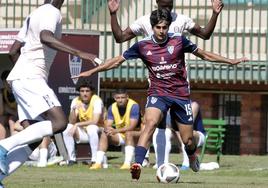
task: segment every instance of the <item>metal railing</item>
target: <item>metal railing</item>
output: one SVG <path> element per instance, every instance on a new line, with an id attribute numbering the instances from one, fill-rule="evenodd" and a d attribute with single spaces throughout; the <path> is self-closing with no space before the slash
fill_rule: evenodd
<path id="1" fill-rule="evenodd" d="M 189 35 L 190 40 L 197 44 L 200 48 L 217 53 L 227 57 L 234 58 L 244 56 L 249 58 L 251 62 L 234 67 L 201 61 L 190 54 L 186 56 L 188 62 L 190 79 L 195 82 L 202 81 L 234 83 L 238 81 L 252 83 L 256 81 L 258 83 L 268 83 L 268 0 L 224 0 L 225 6 L 218 19 L 217 25 L 211 38 L 205 41 L 194 36 Z M 107 0 L 65 0 L 62 10 L 63 17 L 64 29 L 79 29 L 100 31 L 100 36 L 99 55 L 101 59 L 106 59 L 120 54 L 138 40 L 143 37 L 138 37 L 128 42 L 121 44 L 117 44 L 112 35 L 110 23 L 110 17 L 107 5 Z M 23 20 L 30 12 L 43 3 L 43 0 L 0 0 L 0 28 L 19 28 L 23 22 Z M 149 13 L 156 8 L 155 0 L 125 0 L 121 2 L 120 9 L 118 13 L 118 20 L 123 29 L 132 23 L 136 18 Z M 175 12 L 189 16 L 197 23 L 203 26 L 208 22 L 212 13 L 211 4 L 211 0 L 201 0 L 197 1 L 185 0 L 176 0 L 174 8 Z M 143 80 L 147 79 L 147 71 L 141 61 L 127 61 L 119 68 L 102 74 L 102 79 L 137 80 Z"/>

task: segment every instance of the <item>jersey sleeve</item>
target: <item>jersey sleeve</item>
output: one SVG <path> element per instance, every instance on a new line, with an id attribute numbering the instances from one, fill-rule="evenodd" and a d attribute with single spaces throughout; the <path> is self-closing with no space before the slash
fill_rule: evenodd
<path id="1" fill-rule="evenodd" d="M 129 26 L 132 31 L 136 36 L 140 35 L 144 35 L 144 27 L 143 23 L 144 25 L 145 16 L 143 16 L 141 17 L 136 20 Z"/>
<path id="2" fill-rule="evenodd" d="M 44 19 L 42 19 L 42 21 L 40 23 L 39 27 L 40 31 L 44 30 L 48 30 L 52 32 L 53 33 L 55 33 L 57 24 L 61 22 L 61 17 L 60 12 L 56 11 L 50 11 L 50 13 L 45 15 Z M 52 9 L 47 9 L 50 10 Z"/>
<path id="3" fill-rule="evenodd" d="M 136 59 L 140 57 L 139 48 L 139 44 L 138 42 L 133 45 L 127 50 L 123 53 L 123 57 L 127 60 L 134 59 Z"/>
<path id="4" fill-rule="evenodd" d="M 135 119 L 139 120 L 140 116 L 140 108 L 138 104 L 134 104 L 131 109 L 130 115 L 130 119 Z"/>
<path id="5" fill-rule="evenodd" d="M 192 19 L 187 16 L 183 15 L 185 21 L 184 22 L 184 29 L 188 31 L 190 31 L 194 28 L 195 24 L 195 23 Z"/>
<path id="6" fill-rule="evenodd" d="M 103 102 L 99 99 L 100 100 L 96 100 L 94 104 L 93 111 L 94 114 L 101 114 L 102 112 L 103 106 Z"/>
<path id="7" fill-rule="evenodd" d="M 193 43 L 188 39 L 186 37 L 182 36 L 183 47 L 184 53 L 192 53 L 197 50 L 197 45 Z"/>
<path id="8" fill-rule="evenodd" d="M 20 30 L 18 34 L 17 35 L 16 40 L 21 41 L 19 42 L 24 42 L 24 39 L 26 36 L 29 24 L 30 18 L 31 17 L 27 17 L 24 22 L 23 25 Z"/>
<path id="9" fill-rule="evenodd" d="M 112 113 L 112 104 L 108 109 L 107 115 L 107 119 L 110 120 L 114 120 L 114 117 Z"/>
<path id="10" fill-rule="evenodd" d="M 71 101 L 70 110 L 71 112 L 73 108 L 74 109 L 76 105 L 76 103 L 77 97 L 75 98 Z"/>

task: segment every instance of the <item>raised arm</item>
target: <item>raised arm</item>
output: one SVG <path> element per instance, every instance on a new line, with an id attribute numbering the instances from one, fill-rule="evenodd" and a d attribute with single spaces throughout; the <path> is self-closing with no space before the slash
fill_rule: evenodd
<path id="1" fill-rule="evenodd" d="M 89 53 L 81 51 L 68 45 L 54 37 L 54 35 L 51 31 L 47 30 L 43 30 L 42 32 L 41 30 L 40 37 L 41 43 L 44 44 L 49 47 L 56 50 L 72 54 L 78 56 L 83 59 L 88 60 L 92 62 L 96 57 L 96 55 Z"/>
<path id="2" fill-rule="evenodd" d="M 245 57 L 244 57 L 237 59 L 229 59 L 214 53 L 205 51 L 199 48 L 196 48 L 198 49 L 194 52 L 192 53 L 196 56 L 204 60 L 212 62 L 216 62 L 229 64 L 234 65 L 238 64 L 242 62 L 245 62 L 250 61 Z"/>
<path id="3" fill-rule="evenodd" d="M 94 68 L 87 71 L 83 72 L 76 76 L 72 77 L 73 78 L 86 77 L 90 76 L 95 73 L 104 71 L 108 70 L 113 69 L 119 66 L 125 61 L 124 57 L 120 55 L 120 56 L 115 57 L 107 60 L 103 63 L 102 63 L 98 66 Z"/>
<path id="4" fill-rule="evenodd" d="M 212 6 L 213 12 L 211 17 L 207 25 L 203 28 L 200 25 L 196 24 L 195 24 L 194 28 L 190 31 L 192 34 L 197 36 L 205 40 L 208 40 L 211 36 L 213 32 L 216 25 L 218 16 L 222 10 L 222 9 L 224 6 L 222 0 L 212 0 Z"/>
<path id="5" fill-rule="evenodd" d="M 122 43 L 131 39 L 135 37 L 136 36 L 128 26 L 124 31 L 123 31 L 120 26 L 117 19 L 117 15 L 116 14 L 119 8 L 120 2 L 120 0 L 108 0 L 108 7 L 110 12 L 111 18 L 111 26 L 114 37 L 117 43 Z"/>

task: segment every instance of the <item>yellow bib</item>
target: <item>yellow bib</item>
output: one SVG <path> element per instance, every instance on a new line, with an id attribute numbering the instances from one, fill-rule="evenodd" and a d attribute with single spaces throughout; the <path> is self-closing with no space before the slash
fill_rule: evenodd
<path id="1" fill-rule="evenodd" d="M 91 98 L 90 102 L 87 109 L 85 111 L 83 108 L 79 108 L 78 112 L 79 120 L 80 122 L 85 121 L 91 120 L 93 118 L 93 114 L 94 104 L 96 100 L 101 100 L 99 96 L 95 95 L 94 94 Z M 83 103 L 82 102 L 79 96 L 76 101 L 77 106 L 78 105 Z"/>
<path id="2" fill-rule="evenodd" d="M 131 109 L 134 104 L 137 104 L 134 100 L 130 99 L 128 99 L 128 101 L 125 113 L 123 116 L 124 117 L 121 117 L 117 106 L 116 102 L 112 104 L 112 113 L 114 117 L 114 120 L 116 128 L 117 129 L 124 127 L 129 126 L 130 122 L 130 115 Z"/>

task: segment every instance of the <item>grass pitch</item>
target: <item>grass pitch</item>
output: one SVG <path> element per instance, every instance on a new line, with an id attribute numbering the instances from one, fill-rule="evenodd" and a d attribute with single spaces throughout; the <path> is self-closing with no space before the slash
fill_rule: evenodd
<path id="1" fill-rule="evenodd" d="M 155 176 L 156 170 L 149 168 L 143 168 L 140 180 L 137 182 L 132 182 L 129 171 L 118 169 L 123 161 L 121 152 L 108 152 L 109 162 L 109 168 L 107 169 L 96 170 L 92 171 L 85 165 L 80 164 L 69 167 L 54 166 L 45 168 L 27 167 L 24 166 L 3 181 L 6 188 L 133 188 L 161 188 L 165 187 L 194 188 L 268 188 L 268 156 L 222 156 L 220 169 L 209 171 L 202 171 L 195 173 L 190 170 L 186 171 L 181 171 L 181 177 L 178 184 L 162 184 L 158 183 Z M 171 162 L 176 164 L 181 162 L 181 155 L 177 154 L 171 154 Z M 204 161 L 205 162 L 215 161 L 216 157 L 214 156 L 206 155 Z M 154 155 L 152 152 L 150 156 L 150 161 L 154 162 Z"/>

